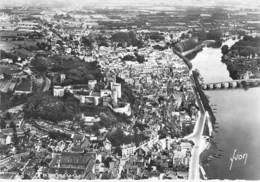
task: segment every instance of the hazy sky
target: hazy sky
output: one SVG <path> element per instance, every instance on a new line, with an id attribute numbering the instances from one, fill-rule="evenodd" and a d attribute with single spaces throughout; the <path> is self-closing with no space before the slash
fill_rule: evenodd
<path id="1" fill-rule="evenodd" d="M 149 5 L 153 6 L 154 5 L 161 5 L 159 4 L 172 6 L 177 5 L 190 5 L 195 6 L 216 5 L 231 5 L 238 6 L 251 7 L 255 7 L 260 6 L 260 0 L 0 0 L 0 7 L 3 6 L 12 6 L 27 5 L 36 6 L 41 4 L 50 5 L 62 6 L 62 5 L 66 6 L 77 5 L 75 6 L 80 6 L 84 5 L 88 6 L 106 7 L 118 5 L 127 6 Z"/>

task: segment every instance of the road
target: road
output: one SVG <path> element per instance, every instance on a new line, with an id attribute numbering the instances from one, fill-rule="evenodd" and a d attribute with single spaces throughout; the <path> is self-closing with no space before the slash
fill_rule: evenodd
<path id="1" fill-rule="evenodd" d="M 204 108 L 200 100 L 200 98 L 196 93 L 198 102 L 198 104 L 200 107 L 200 114 L 194 128 L 193 133 L 185 137 L 185 138 L 194 142 L 194 146 L 191 152 L 191 159 L 189 167 L 189 179 L 191 180 L 195 180 L 200 179 L 200 154 L 203 150 L 205 146 L 203 143 L 204 141 L 204 137 L 202 136 L 205 124 L 207 120 L 208 116 L 208 112 L 204 110 Z"/>
<path id="2" fill-rule="evenodd" d="M 197 103 L 199 107 L 200 113 L 195 125 L 193 132 L 189 135 L 183 138 L 190 140 L 194 142 L 194 146 L 191 152 L 191 160 L 189 166 L 189 180 L 196 180 L 200 179 L 200 167 L 201 169 L 200 162 L 200 156 L 201 152 L 205 149 L 205 139 L 203 136 L 204 127 L 207 120 L 208 119 L 210 119 L 208 111 L 210 111 L 210 109 L 206 101 L 205 96 L 202 91 L 199 84 L 198 77 L 197 73 L 194 71 L 192 65 L 188 59 L 179 52 L 173 49 L 173 52 L 181 58 L 188 67 L 190 71 L 190 76 L 192 83 L 194 92 L 196 96 Z"/>

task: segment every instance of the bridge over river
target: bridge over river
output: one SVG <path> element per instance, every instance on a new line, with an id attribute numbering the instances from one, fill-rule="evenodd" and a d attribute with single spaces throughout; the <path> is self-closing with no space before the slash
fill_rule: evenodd
<path id="1" fill-rule="evenodd" d="M 229 89 L 238 88 L 255 87 L 260 86 L 260 79 L 243 79 L 239 80 L 234 80 L 221 82 L 209 83 L 202 84 L 202 88 L 203 90 L 207 90 L 224 89 Z"/>

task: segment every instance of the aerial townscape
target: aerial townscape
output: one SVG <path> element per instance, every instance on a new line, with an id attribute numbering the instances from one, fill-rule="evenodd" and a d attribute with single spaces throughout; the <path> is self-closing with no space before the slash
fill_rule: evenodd
<path id="1" fill-rule="evenodd" d="M 201 1 L 201 5 L 190 4 L 196 0 L 152 1 L 141 0 L 139 4 L 132 0 L 103 0 L 71 1 L 27 1 L 23 3 L 15 0 L 0 4 L 0 179 L 118 179 L 251 179 L 260 179 L 259 140 L 259 124 L 260 90 L 260 4 L 238 4 L 239 0 L 232 0 L 233 4 L 223 0 Z"/>

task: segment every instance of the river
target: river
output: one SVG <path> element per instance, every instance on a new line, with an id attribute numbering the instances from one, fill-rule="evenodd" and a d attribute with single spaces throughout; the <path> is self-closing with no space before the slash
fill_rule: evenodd
<path id="1" fill-rule="evenodd" d="M 241 89 L 220 90 L 206 91 L 205 94 L 209 97 L 210 103 L 215 111 L 216 122 L 218 126 L 214 133 L 214 138 L 217 148 L 215 154 L 219 154 L 220 158 L 215 158 L 209 162 L 209 165 L 205 165 L 204 168 L 209 179 L 242 179 L 253 180 L 260 179 L 260 130 L 260 87 L 255 88 L 251 88 L 247 90 Z M 205 83 L 210 82 L 215 82 L 231 80 L 226 65 L 221 62 L 221 48 L 210 48 L 206 47 L 201 50 L 192 61 L 194 68 L 198 69 Z M 223 44 L 225 44 L 230 46 L 234 44 L 236 40 L 229 40 Z M 230 158 L 233 159 L 232 167 Z M 237 154 L 241 154 L 237 158 Z"/>

